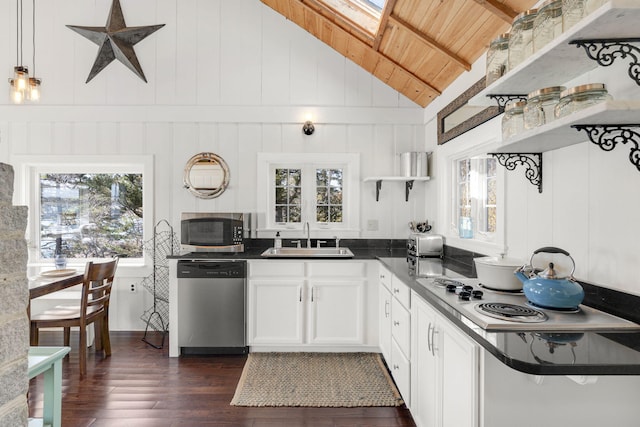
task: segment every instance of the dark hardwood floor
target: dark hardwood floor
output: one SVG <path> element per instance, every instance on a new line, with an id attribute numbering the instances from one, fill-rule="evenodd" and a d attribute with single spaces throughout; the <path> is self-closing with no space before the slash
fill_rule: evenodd
<path id="1" fill-rule="evenodd" d="M 407 407 L 335 408 L 253 408 L 230 406 L 230 402 L 243 368 L 246 356 L 217 356 L 168 358 L 168 341 L 162 349 L 156 349 L 142 342 L 142 332 L 111 332 L 112 357 L 106 358 L 94 353 L 93 348 L 88 348 L 87 377 L 80 381 L 78 370 L 77 334 L 71 334 L 72 349 L 70 356 L 63 361 L 62 427 L 145 427 L 272 426 L 415 426 Z M 42 414 L 42 375 L 31 381 L 29 397 L 30 416 L 37 417 Z M 41 334 L 40 345 L 62 346 L 62 332 L 45 331 Z"/>

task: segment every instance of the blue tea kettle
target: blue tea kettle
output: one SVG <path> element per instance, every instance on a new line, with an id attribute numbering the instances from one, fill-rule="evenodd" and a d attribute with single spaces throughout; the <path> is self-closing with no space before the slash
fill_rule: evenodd
<path id="1" fill-rule="evenodd" d="M 584 291 L 581 285 L 574 280 L 573 275 L 575 268 L 575 262 L 568 252 L 562 249 L 554 247 L 544 247 L 534 251 L 531 256 L 529 264 L 519 268 L 514 273 L 523 284 L 523 291 L 529 302 L 542 308 L 557 309 L 564 310 L 577 308 L 584 298 Z M 563 254 L 570 258 L 573 265 L 571 272 L 568 277 L 558 277 L 553 263 L 549 263 L 547 268 L 541 272 L 537 272 L 533 265 L 533 257 L 539 253 Z"/>

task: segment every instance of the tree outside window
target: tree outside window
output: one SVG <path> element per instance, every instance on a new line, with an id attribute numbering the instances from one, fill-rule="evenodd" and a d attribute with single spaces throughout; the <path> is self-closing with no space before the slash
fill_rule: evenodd
<path id="1" fill-rule="evenodd" d="M 63 254 L 68 258 L 100 258 L 116 256 L 131 258 L 142 258 L 143 230 L 143 190 L 141 173 L 43 173 L 39 175 L 40 191 L 40 257 L 45 258 L 53 258 L 56 238 L 61 236 Z"/>
<path id="2" fill-rule="evenodd" d="M 497 163 L 494 157 L 463 158 L 456 161 L 455 185 L 457 190 L 456 203 L 456 224 L 459 224 L 462 217 L 472 218 L 475 232 L 487 235 L 497 232 Z"/>

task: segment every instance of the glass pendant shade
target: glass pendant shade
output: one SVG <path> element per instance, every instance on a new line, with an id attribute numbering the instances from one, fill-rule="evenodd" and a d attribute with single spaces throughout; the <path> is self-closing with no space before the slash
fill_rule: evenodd
<path id="1" fill-rule="evenodd" d="M 12 103 L 17 104 L 22 104 L 24 101 L 24 91 L 19 90 L 17 81 L 14 79 L 9 79 L 10 85 L 11 85 L 10 94 L 10 99 Z"/>
<path id="2" fill-rule="evenodd" d="M 27 93 L 28 95 L 28 99 L 32 102 L 39 102 L 41 94 L 41 79 L 33 77 L 34 78 L 29 78 L 29 85 Z"/>
<path id="3" fill-rule="evenodd" d="M 14 69 L 14 82 L 18 90 L 24 91 L 28 88 L 29 79 L 28 68 L 24 66 L 15 66 Z"/>

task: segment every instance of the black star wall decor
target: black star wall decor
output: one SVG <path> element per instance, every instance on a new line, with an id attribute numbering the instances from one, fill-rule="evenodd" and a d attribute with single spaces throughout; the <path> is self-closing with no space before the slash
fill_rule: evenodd
<path id="1" fill-rule="evenodd" d="M 163 24 L 147 26 L 131 27 L 126 26 L 119 0 L 113 0 L 109 16 L 105 27 L 94 27 L 67 25 L 67 27 L 100 46 L 98 53 L 86 82 L 86 84 L 115 59 L 121 62 L 145 82 L 147 81 L 135 52 L 133 46 L 165 25 Z"/>

